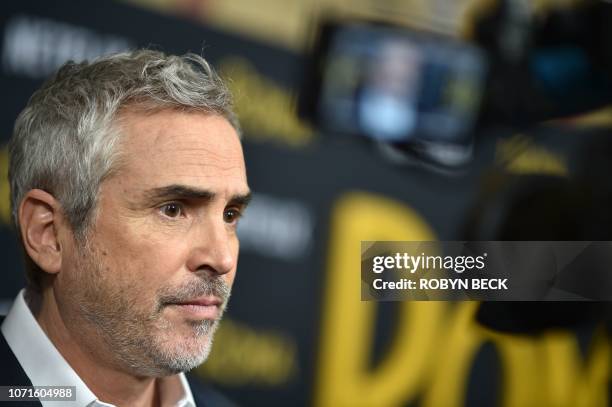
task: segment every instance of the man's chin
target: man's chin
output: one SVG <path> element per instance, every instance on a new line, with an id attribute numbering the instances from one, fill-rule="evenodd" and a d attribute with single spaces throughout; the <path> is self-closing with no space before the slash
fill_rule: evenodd
<path id="1" fill-rule="evenodd" d="M 172 337 L 164 340 L 148 350 L 149 359 L 153 367 L 150 369 L 145 368 L 141 373 L 147 376 L 167 376 L 191 370 L 204 362 L 207 358 L 210 352 L 212 344 L 213 332 L 209 331 L 205 333 L 198 331 L 198 327 L 184 331 L 174 331 Z"/>
<path id="2" fill-rule="evenodd" d="M 220 320 L 218 319 L 203 318 L 200 316 L 182 313 L 174 310 L 169 310 L 171 311 L 162 318 L 165 334 L 185 338 L 194 338 L 211 337 L 219 324 Z"/>

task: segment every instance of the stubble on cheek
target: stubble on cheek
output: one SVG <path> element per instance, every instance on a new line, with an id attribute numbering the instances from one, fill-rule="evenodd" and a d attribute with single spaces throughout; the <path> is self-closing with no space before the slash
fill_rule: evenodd
<path id="1" fill-rule="evenodd" d="M 167 328 L 164 323 L 160 324 L 158 308 L 154 297 L 145 293 L 142 286 L 136 281 L 126 281 L 123 275 L 129 273 L 117 273 L 104 254 L 92 245 L 88 245 L 80 249 L 76 270 L 70 283 L 73 287 L 74 299 L 83 327 L 81 336 L 91 352 L 105 358 L 114 365 L 136 366 L 144 362 L 145 356 L 140 354 L 147 341 L 147 337 L 152 334 L 158 324 L 160 330 Z"/>
<path id="2" fill-rule="evenodd" d="M 110 256 L 101 255 L 100 251 L 90 247 L 85 249 L 80 257 L 78 271 L 73 284 L 77 290 L 75 299 L 79 305 L 78 311 L 88 326 L 92 338 L 92 352 L 99 352 L 101 357 L 109 357 L 114 365 L 140 375 L 161 376 L 191 369 L 199 364 L 207 357 L 218 321 L 189 321 L 166 312 L 169 303 L 204 295 L 215 295 L 224 300 L 224 308 L 231 290 L 220 278 L 195 278 L 176 287 L 165 286 L 157 289 L 146 285 L 149 281 L 144 282 L 125 278 L 137 275 L 126 270 L 118 271 L 106 262 Z"/>

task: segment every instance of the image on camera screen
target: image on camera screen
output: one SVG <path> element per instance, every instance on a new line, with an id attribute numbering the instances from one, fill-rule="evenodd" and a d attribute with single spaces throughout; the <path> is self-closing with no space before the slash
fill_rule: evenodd
<path id="1" fill-rule="evenodd" d="M 466 144 L 472 142 L 469 132 L 477 114 L 484 85 L 486 69 L 485 59 L 479 50 L 467 44 L 416 33 L 403 29 L 362 25 L 350 25 L 335 29 L 331 36 L 322 75 L 321 94 L 318 114 L 319 120 L 327 129 L 341 133 L 360 134 L 383 141 L 396 142 L 430 141 L 439 143 Z"/>

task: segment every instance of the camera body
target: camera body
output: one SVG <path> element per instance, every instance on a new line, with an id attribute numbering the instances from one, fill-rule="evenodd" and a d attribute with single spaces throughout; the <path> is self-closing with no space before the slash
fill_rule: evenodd
<path id="1" fill-rule="evenodd" d="M 501 0 L 486 12 L 475 16 L 470 42 L 435 34 L 420 32 L 408 28 L 360 21 L 322 23 L 313 51 L 311 63 L 301 90 L 298 108 L 300 115 L 326 133 L 368 137 L 383 146 L 383 151 L 392 150 L 404 158 L 448 168 L 457 168 L 470 163 L 479 127 L 501 125 L 519 129 L 549 120 L 580 114 L 612 103 L 612 52 L 606 44 L 612 43 L 612 27 L 605 22 L 612 14 L 612 4 L 604 1 L 585 1 L 571 7 L 558 7 L 538 16 L 525 8 L 526 2 Z"/>

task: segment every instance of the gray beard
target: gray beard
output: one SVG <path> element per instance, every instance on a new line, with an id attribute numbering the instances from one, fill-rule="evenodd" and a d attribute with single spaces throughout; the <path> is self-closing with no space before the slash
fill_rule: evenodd
<path id="1" fill-rule="evenodd" d="M 157 324 L 161 329 L 157 336 L 149 332 L 151 329 L 144 323 L 135 319 L 127 320 L 120 320 L 107 316 L 101 316 L 99 311 L 82 306 L 82 314 L 91 325 L 99 334 L 112 352 L 116 361 L 134 375 L 142 377 L 162 377 L 188 371 L 202 364 L 207 358 L 210 352 L 214 333 L 220 322 L 207 320 L 191 323 L 194 333 L 193 337 L 185 340 L 190 342 L 191 348 L 180 343 L 170 348 L 162 341 L 157 340 L 167 332 L 174 329 L 170 324 Z M 197 342 L 194 352 L 193 342 Z"/>
<path id="2" fill-rule="evenodd" d="M 211 350 L 213 337 L 230 296 L 230 289 L 221 278 L 210 277 L 208 273 L 202 273 L 192 283 L 176 288 L 163 287 L 156 294 L 158 301 L 155 311 L 145 315 L 138 311 L 131 300 L 135 291 L 128 287 L 110 292 L 104 292 L 103 287 L 110 287 L 103 282 L 112 276 L 103 276 L 104 271 L 103 263 L 93 250 L 85 249 L 83 254 L 80 274 L 84 276 L 81 282 L 82 291 L 79 297 L 79 310 L 83 318 L 104 341 L 115 363 L 135 376 L 144 377 L 161 377 L 188 371 L 202 364 L 207 358 Z M 214 295 L 222 299 L 221 314 L 217 320 L 190 321 L 192 332 L 176 341 L 176 328 L 173 323 L 163 319 L 162 312 L 168 305 L 202 295 Z"/>

